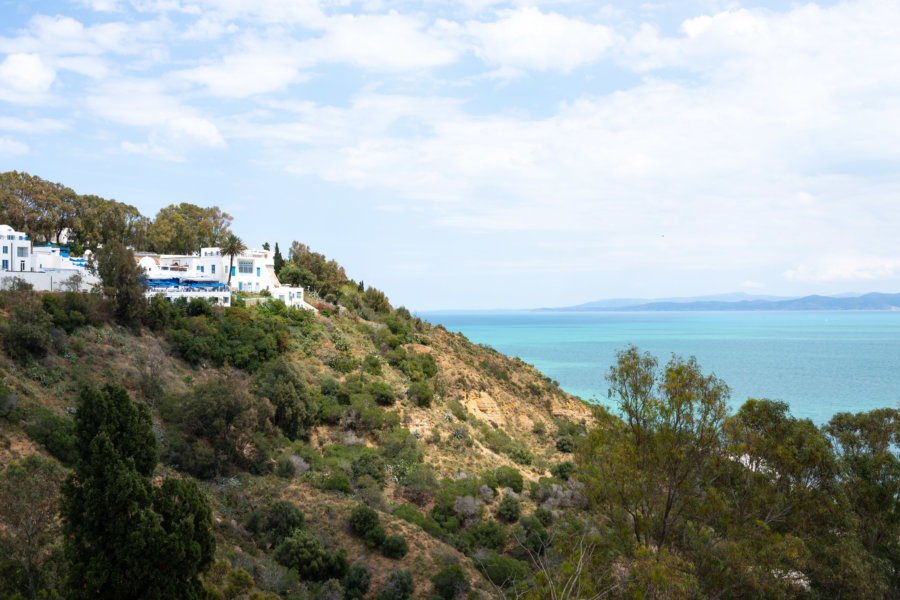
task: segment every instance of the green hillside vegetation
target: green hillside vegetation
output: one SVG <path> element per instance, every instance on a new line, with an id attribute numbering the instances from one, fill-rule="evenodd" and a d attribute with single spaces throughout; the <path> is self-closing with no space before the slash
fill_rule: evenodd
<path id="1" fill-rule="evenodd" d="M 612 411 L 591 406 L 566 394 L 531 366 L 418 319 L 378 290 L 350 279 L 338 264 L 296 242 L 280 266 L 318 291 L 321 311 L 300 311 L 270 299 L 254 306 L 213 307 L 200 300 L 146 302 L 134 292 L 136 276 L 107 266 L 129 264 L 125 243 L 110 241 L 99 254 L 105 289 L 96 293 L 38 293 L 18 284 L 0 293 L 0 597 L 307 598 L 891 598 L 900 594 L 900 462 L 897 458 L 899 413 L 893 409 L 835 416 L 823 429 L 791 415 L 785 403 L 748 399 L 737 412 L 728 411 L 728 386 L 690 359 L 675 357 L 665 364 L 635 348 L 623 349 L 606 379 Z"/>

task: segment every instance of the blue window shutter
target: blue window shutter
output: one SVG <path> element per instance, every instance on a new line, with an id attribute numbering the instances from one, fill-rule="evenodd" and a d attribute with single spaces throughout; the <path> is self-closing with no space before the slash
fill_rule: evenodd
<path id="1" fill-rule="evenodd" d="M 234 276 L 235 276 L 235 269 L 236 269 L 233 265 L 231 268 L 231 275 Z"/>
<path id="2" fill-rule="evenodd" d="M 260 275 L 260 269 L 258 266 L 256 270 L 257 272 L 257 277 L 261 276 Z"/>
<path id="3" fill-rule="evenodd" d="M 239 282 L 239 291 L 242 291 L 242 282 Z"/>

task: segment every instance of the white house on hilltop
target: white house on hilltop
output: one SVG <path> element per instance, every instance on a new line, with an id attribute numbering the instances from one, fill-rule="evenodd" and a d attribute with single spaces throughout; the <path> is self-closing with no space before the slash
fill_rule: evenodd
<path id="1" fill-rule="evenodd" d="M 0 228 L 0 284 L 7 284 L 15 279 L 22 279 L 38 290 L 79 289 L 85 291 L 90 290 L 94 285 L 99 284 L 99 278 L 85 268 L 86 258 L 70 257 L 67 248 L 48 245 L 42 246 L 33 246 L 29 236 L 23 232 L 15 231 L 11 226 L 3 224 Z"/>
<path id="2" fill-rule="evenodd" d="M 245 292 L 249 294 L 256 294 L 266 291 L 273 297 L 282 301 L 289 306 L 300 308 L 313 308 L 304 301 L 303 288 L 280 285 L 274 270 L 274 252 L 266 250 L 248 249 L 233 258 L 222 254 L 221 248 L 211 247 L 201 249 L 199 254 L 185 255 L 161 255 L 142 253 L 135 254 L 152 288 L 154 281 L 188 282 L 199 288 L 217 283 L 221 285 L 228 284 L 230 271 L 230 288 L 232 292 Z M 190 287 L 178 285 L 164 294 L 168 297 L 181 297 L 185 291 L 190 291 Z"/>

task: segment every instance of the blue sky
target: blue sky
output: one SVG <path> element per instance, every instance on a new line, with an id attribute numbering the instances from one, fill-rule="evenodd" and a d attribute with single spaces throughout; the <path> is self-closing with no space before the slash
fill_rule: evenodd
<path id="1" fill-rule="evenodd" d="M 900 69 L 900 3 L 890 0 L 807 3 L 688 0 L 645 4 L 566 1 L 397 2 L 334 0 L 80 0 L 70 2 L 0 1 L 0 170 L 23 170 L 95 194 L 133 204 L 150 217 L 168 203 L 216 204 L 234 216 L 234 229 L 250 245 L 299 240 L 345 265 L 351 277 L 384 289 L 394 302 L 415 310 L 559 306 L 612 297 L 656 297 L 741 291 L 777 295 L 900 290 Z"/>

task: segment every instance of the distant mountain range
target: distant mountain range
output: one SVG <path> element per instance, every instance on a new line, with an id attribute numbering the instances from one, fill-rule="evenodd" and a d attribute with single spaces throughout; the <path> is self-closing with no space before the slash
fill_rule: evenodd
<path id="1" fill-rule="evenodd" d="M 900 294 L 869 293 L 861 295 L 845 294 L 834 296 L 813 295 L 795 298 L 771 296 L 754 296 L 742 293 L 680 298 L 644 299 L 616 299 L 596 301 L 575 306 L 544 310 L 573 311 L 761 311 L 854 310 L 900 310 Z"/>

